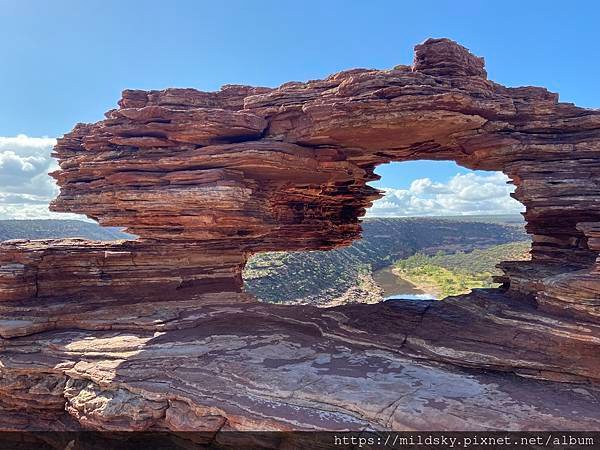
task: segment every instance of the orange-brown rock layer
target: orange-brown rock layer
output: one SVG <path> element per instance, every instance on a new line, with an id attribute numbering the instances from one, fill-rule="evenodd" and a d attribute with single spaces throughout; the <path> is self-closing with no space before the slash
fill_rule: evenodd
<path id="1" fill-rule="evenodd" d="M 241 253 L 225 252 L 189 243 L 151 243 L 135 241 L 122 241 L 106 242 L 77 239 L 56 240 L 13 240 L 0 243 L 0 301 L 25 301 L 33 299 L 71 298 L 84 294 L 86 299 L 135 297 L 136 298 L 155 298 L 159 293 L 162 299 L 175 298 L 185 298 L 203 294 L 240 292 L 242 266 L 245 262 Z"/>
<path id="2" fill-rule="evenodd" d="M 52 209 L 86 214 L 106 225 L 125 226 L 144 240 L 193 241 L 243 251 L 326 249 L 347 244 L 360 236 L 359 219 L 379 193 L 365 183 L 378 178 L 373 172 L 378 163 L 419 159 L 448 159 L 473 169 L 502 170 L 518 185 L 514 196 L 526 206 L 527 229 L 533 235 L 532 262 L 540 266 L 541 273 L 556 263 L 583 270 L 591 265 L 599 252 L 590 249 L 578 223 L 600 221 L 597 180 L 600 173 L 600 112 L 558 102 L 558 95 L 536 87 L 506 88 L 487 79 L 482 60 L 451 41 L 440 39 L 417 45 L 414 65 L 385 70 L 354 69 L 307 83 L 291 82 L 276 89 L 227 86 L 215 94 L 186 89 L 169 89 L 162 91 L 125 91 L 117 109 L 108 112 L 106 121 L 78 126 L 58 142 L 55 152 L 62 169 L 54 174 L 62 190 Z"/>

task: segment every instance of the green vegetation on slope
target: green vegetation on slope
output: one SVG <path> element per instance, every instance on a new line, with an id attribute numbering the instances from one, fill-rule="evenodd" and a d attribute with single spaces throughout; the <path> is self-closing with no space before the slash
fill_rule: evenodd
<path id="1" fill-rule="evenodd" d="M 474 288 L 487 288 L 497 286 L 493 281 L 492 276 L 502 273 L 495 267 L 500 261 L 529 259 L 530 242 L 523 241 L 493 246 L 486 249 L 476 249 L 468 253 L 462 252 L 447 254 L 439 251 L 434 257 L 419 253 L 395 263 L 395 273 L 424 290 L 436 292 L 440 298 L 467 293 Z"/>
<path id="2" fill-rule="evenodd" d="M 352 288 L 359 288 L 365 281 L 364 274 L 390 265 L 400 259 L 409 257 L 417 252 L 432 255 L 441 250 L 446 253 L 471 250 L 526 239 L 522 225 L 499 223 L 471 222 L 433 218 L 370 218 L 363 221 L 363 238 L 349 247 L 326 251 L 294 252 L 273 252 L 254 255 L 249 261 L 244 271 L 245 289 L 264 301 L 285 303 L 299 300 L 316 304 L 327 304 Z"/>
<path id="3" fill-rule="evenodd" d="M 417 252 L 435 257 L 440 267 L 444 267 L 441 258 L 450 258 L 447 263 L 450 267 L 461 266 L 457 259 L 462 254 L 450 255 L 462 250 L 466 252 L 499 244 L 524 240 L 527 236 L 518 216 L 490 216 L 486 217 L 418 218 L 368 218 L 363 221 L 363 238 L 349 247 L 326 251 L 298 252 L 276 252 L 254 255 L 249 261 L 244 272 L 246 289 L 264 301 L 275 302 L 290 302 L 299 301 L 316 304 L 333 304 L 339 299 L 345 297 L 366 302 L 380 299 L 382 293 L 371 277 L 371 272 L 390 265 Z M 0 240 L 80 237 L 97 240 L 132 239 L 136 237 L 122 232 L 118 228 L 102 227 L 94 223 L 74 220 L 0 220 Z M 476 273 L 484 272 L 499 260 L 516 259 L 503 253 L 491 262 L 485 262 L 483 268 L 472 268 Z M 480 255 L 478 250 L 467 255 Z M 472 283 L 463 280 L 470 288 Z"/>
<path id="4" fill-rule="evenodd" d="M 287 300 L 308 298 L 317 293 L 321 293 L 324 299 L 350 288 L 361 271 L 370 271 L 370 268 L 364 266 L 345 252 L 338 251 L 330 256 L 320 250 L 311 252 L 270 252 L 254 256 L 249 262 L 244 272 L 246 287 L 261 298 L 274 302 L 283 302 Z M 340 270 L 340 267 L 352 267 L 352 270 Z"/>

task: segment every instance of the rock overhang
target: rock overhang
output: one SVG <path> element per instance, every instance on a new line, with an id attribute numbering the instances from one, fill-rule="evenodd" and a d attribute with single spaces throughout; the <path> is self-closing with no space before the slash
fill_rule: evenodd
<path id="1" fill-rule="evenodd" d="M 597 177 L 600 172 L 600 112 L 558 102 L 558 95 L 536 87 L 507 88 L 487 79 L 483 60 L 449 39 L 429 39 L 415 47 L 414 64 L 388 70 L 354 69 L 338 73 L 321 80 L 287 83 L 277 88 L 226 85 L 219 92 L 203 92 L 192 89 L 168 89 L 161 91 L 125 90 L 117 108 L 108 112 L 105 120 L 92 124 L 81 124 L 59 140 L 54 152 L 62 168 L 53 174 L 62 190 L 52 205 L 52 210 L 85 214 L 106 225 L 123 226 L 143 240 L 166 242 L 189 242 L 230 252 L 328 249 L 351 243 L 360 236 L 360 218 L 380 193 L 366 183 L 377 178 L 375 166 L 388 162 L 420 159 L 451 160 L 471 169 L 501 170 L 517 185 L 513 196 L 526 206 L 527 230 L 533 235 L 532 258 L 539 265 L 566 262 L 571 266 L 590 268 L 597 255 L 578 224 L 600 220 Z"/>

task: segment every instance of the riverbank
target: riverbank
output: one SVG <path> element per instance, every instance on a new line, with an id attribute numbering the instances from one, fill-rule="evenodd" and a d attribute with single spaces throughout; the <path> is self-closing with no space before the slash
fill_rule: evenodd
<path id="1" fill-rule="evenodd" d="M 299 302 L 314 305 L 321 305 L 339 301 L 350 289 L 348 300 L 354 296 L 362 302 L 371 302 L 374 297 L 366 281 L 361 279 L 360 273 L 389 266 L 418 252 L 433 255 L 440 251 L 448 254 L 460 251 L 467 252 L 492 245 L 523 239 L 526 235 L 522 229 L 510 224 L 465 222 L 438 218 L 373 218 L 364 220 L 362 238 L 348 247 L 324 251 L 292 252 L 270 252 L 253 255 L 245 266 L 243 274 L 245 291 L 266 302 L 293 304 Z M 402 291 L 395 291 L 389 295 L 394 295 Z"/>
<path id="2" fill-rule="evenodd" d="M 378 286 L 383 290 L 383 299 L 395 298 L 416 299 L 435 299 L 439 298 L 439 293 L 434 289 L 427 286 L 420 286 L 405 278 L 395 271 L 394 266 L 388 266 L 373 272 L 373 279 Z"/>
<path id="3" fill-rule="evenodd" d="M 515 242 L 482 249 L 477 249 L 467 253 L 460 252 L 449 254 L 439 253 L 433 256 L 417 253 L 410 257 L 396 262 L 393 270 L 395 275 L 410 282 L 420 289 L 427 290 L 438 293 L 440 299 L 447 297 L 469 293 L 473 289 L 495 287 L 499 285 L 493 281 L 493 276 L 502 274 L 496 266 L 499 262 L 509 260 L 524 260 L 529 259 L 530 242 Z"/>
<path id="4" fill-rule="evenodd" d="M 356 284 L 351 287 L 340 296 L 327 302 L 317 305 L 320 307 L 331 307 L 354 303 L 359 303 L 372 304 L 379 303 L 384 296 L 384 291 L 380 285 L 375 281 L 371 272 L 365 271 L 360 271 L 357 277 Z"/>
<path id="5" fill-rule="evenodd" d="M 416 289 L 430 294 L 439 300 L 451 295 L 457 295 L 469 292 L 472 288 L 466 287 L 457 289 L 453 287 L 448 288 L 448 279 L 454 278 L 452 272 L 441 267 L 438 273 L 433 273 L 425 269 L 423 272 L 413 269 L 406 270 L 396 267 L 391 270 L 396 277 L 412 284 Z M 455 281 L 455 284 L 460 285 L 461 281 Z"/>

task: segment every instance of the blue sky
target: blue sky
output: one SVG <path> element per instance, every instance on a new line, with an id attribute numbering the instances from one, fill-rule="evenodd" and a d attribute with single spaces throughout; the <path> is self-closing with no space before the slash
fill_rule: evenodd
<path id="1" fill-rule="evenodd" d="M 600 17 L 599 1 L 558 2 L 548 1 L 363 1 L 202 1 L 22 0 L 0 0 L 0 136 L 5 138 L 4 150 L 11 145 L 7 139 L 23 134 L 32 137 L 57 137 L 70 130 L 75 123 L 101 120 L 105 111 L 115 106 L 124 88 L 158 89 L 174 86 L 213 90 L 229 83 L 275 86 L 287 81 L 321 78 L 333 72 L 354 67 L 389 68 L 398 64 L 411 64 L 413 46 L 429 37 L 449 37 L 468 47 L 476 54 L 485 57 L 489 78 L 506 85 L 539 85 L 560 93 L 562 100 L 589 107 L 599 107 L 600 41 L 597 30 Z M 416 176 L 429 178 L 435 183 L 446 183 L 460 171 L 452 164 L 420 162 L 378 169 L 386 176 L 381 186 L 407 190 Z M 6 188 L 0 178 L 0 194 L 16 190 Z"/>

